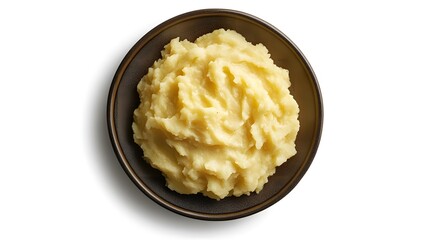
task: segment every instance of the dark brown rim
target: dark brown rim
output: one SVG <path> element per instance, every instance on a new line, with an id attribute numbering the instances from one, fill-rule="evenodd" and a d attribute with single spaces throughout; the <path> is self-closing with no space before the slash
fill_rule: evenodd
<path id="1" fill-rule="evenodd" d="M 130 50 L 121 62 L 115 75 L 109 91 L 107 105 L 107 121 L 109 136 L 115 153 L 122 167 L 128 176 L 141 191 L 158 204 L 165 208 L 181 215 L 197 219 L 206 220 L 229 220 L 241 218 L 262 211 L 277 202 L 289 193 L 298 183 L 310 166 L 317 151 L 321 139 L 323 123 L 323 103 L 320 88 L 315 73 L 307 60 L 299 49 L 288 37 L 275 27 L 265 21 L 247 13 L 235 10 L 227 9 L 202 9 L 185 13 L 172 18 L 162 23 L 154 28 L 142 37 Z M 270 30 L 275 35 L 291 45 L 295 49 L 311 76 L 315 86 L 316 99 L 318 100 L 319 111 L 317 115 L 318 126 L 313 133 L 315 137 L 311 149 L 313 150 L 307 154 L 305 164 L 303 164 L 298 172 L 290 182 L 290 184 L 285 185 L 279 192 L 264 202 L 255 206 L 235 212 L 218 214 L 212 214 L 196 212 L 177 206 L 170 202 L 156 195 L 137 175 L 126 158 L 118 138 L 117 131 L 115 127 L 115 110 L 117 91 L 123 75 L 128 66 L 142 47 L 154 37 L 165 29 L 175 24 L 195 18 L 199 18 L 203 16 L 230 16 L 255 23 Z"/>

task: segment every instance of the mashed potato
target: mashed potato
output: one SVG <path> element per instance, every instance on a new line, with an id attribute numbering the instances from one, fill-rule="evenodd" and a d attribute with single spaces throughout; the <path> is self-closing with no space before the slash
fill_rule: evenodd
<path id="1" fill-rule="evenodd" d="M 246 41 L 244 37 L 234 31 L 220 29 L 200 37 L 193 43 L 186 40 L 172 39 L 162 52 L 162 58 L 156 61 L 137 86 L 141 103 L 135 111 L 133 124 L 134 140 L 143 150 L 145 159 L 155 168 L 160 170 L 166 178 L 166 183 L 169 188 L 183 194 L 193 194 L 200 193 L 217 200 L 230 196 L 239 196 L 261 191 L 269 176 L 275 174 L 275 169 L 296 153 L 294 142 L 299 128 L 298 114 L 299 108 L 289 90 L 290 83 L 288 71 L 275 65 L 266 48 L 262 44 L 254 45 Z"/>

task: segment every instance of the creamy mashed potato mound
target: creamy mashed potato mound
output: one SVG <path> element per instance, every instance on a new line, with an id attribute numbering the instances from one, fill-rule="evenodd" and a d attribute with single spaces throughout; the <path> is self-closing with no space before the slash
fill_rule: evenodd
<path id="1" fill-rule="evenodd" d="M 239 196 L 261 191 L 269 176 L 275 174 L 275 169 L 296 153 L 295 141 L 299 126 L 298 116 L 299 110 L 297 103 L 289 91 L 290 82 L 288 71 L 275 65 L 266 47 L 261 44 L 254 45 L 246 41 L 243 36 L 232 30 L 218 29 L 197 39 L 194 43 L 187 40 L 172 39 L 161 52 L 162 58 L 156 61 L 139 83 L 137 87 L 141 103 L 135 111 L 133 124 L 134 140 L 143 150 L 145 159 L 155 168 L 160 170 L 166 178 L 166 183 L 169 188 L 181 194 L 193 194 L 200 193 L 218 200 L 230 196 Z"/>

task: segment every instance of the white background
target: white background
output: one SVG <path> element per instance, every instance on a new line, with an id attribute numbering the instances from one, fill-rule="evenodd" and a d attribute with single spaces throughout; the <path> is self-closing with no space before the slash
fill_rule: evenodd
<path id="1" fill-rule="evenodd" d="M 1 1 L 0 6 L 0 142 L 1 153 L 0 180 L 0 239 L 168 239 L 243 239 L 247 237 L 281 237 L 287 239 L 429 239 L 429 160 L 428 153 L 429 119 L 428 115 L 429 47 L 429 8 L 421 1 L 358 1 L 351 3 L 344 1 L 190 1 L 68 1 Z M 281 201 L 260 213 L 234 221 L 210 222 L 191 219 L 169 212 L 151 201 L 133 185 L 121 168 L 112 150 L 108 137 L 105 116 L 107 93 L 114 74 L 122 59 L 135 42 L 156 25 L 174 16 L 192 10 L 214 7 L 241 10 L 257 16 L 273 24 L 294 41 L 307 57 L 317 74 L 324 98 L 325 113 L 324 132 L 318 153 L 310 169 L 295 189 Z"/>

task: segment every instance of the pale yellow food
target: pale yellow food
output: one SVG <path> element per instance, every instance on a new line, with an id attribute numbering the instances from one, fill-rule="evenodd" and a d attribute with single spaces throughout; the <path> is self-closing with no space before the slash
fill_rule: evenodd
<path id="1" fill-rule="evenodd" d="M 162 58 L 156 61 L 139 83 L 138 88 L 141 103 L 135 111 L 133 124 L 134 140 L 143 149 L 145 159 L 155 168 L 160 170 L 166 178 L 166 183 L 169 188 L 183 194 L 193 194 L 200 193 L 217 200 L 230 196 L 238 196 L 261 191 L 269 176 L 275 174 L 275 169 L 296 153 L 295 141 L 299 127 L 298 115 L 299 109 L 297 103 L 289 91 L 290 82 L 288 71 L 275 65 L 266 48 L 261 44 L 253 45 L 235 31 L 219 29 L 198 38 L 194 43 L 176 38 L 166 45 L 162 53 Z"/>

